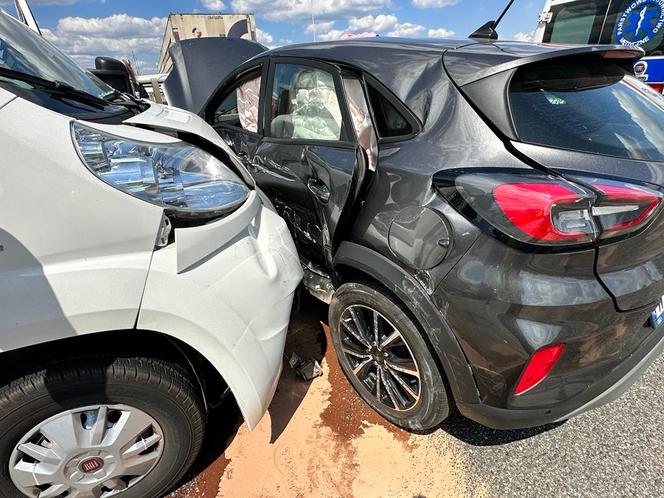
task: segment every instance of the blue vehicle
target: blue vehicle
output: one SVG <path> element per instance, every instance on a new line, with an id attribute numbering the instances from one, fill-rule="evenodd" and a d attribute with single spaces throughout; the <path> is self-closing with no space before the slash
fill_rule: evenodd
<path id="1" fill-rule="evenodd" d="M 548 0 L 539 18 L 539 23 L 535 39 L 546 43 L 563 44 L 618 44 L 633 47 L 641 47 L 647 55 L 635 65 L 635 72 L 638 77 L 661 93 L 664 93 L 664 0 Z"/>

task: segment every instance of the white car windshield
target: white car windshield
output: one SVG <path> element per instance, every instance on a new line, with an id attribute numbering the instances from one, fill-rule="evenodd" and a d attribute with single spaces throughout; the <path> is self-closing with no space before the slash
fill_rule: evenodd
<path id="1" fill-rule="evenodd" d="M 87 93 L 99 98 L 103 98 L 114 93 L 112 88 L 90 73 L 83 69 L 49 42 L 0 9 L 0 68 L 22 73 L 56 83 L 65 84 L 79 91 Z"/>

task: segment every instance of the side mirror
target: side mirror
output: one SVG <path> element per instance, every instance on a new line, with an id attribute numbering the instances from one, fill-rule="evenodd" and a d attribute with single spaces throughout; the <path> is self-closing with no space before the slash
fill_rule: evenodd
<path id="1" fill-rule="evenodd" d="M 91 70 L 93 74 L 113 88 L 122 93 L 133 94 L 133 88 L 131 82 L 131 74 L 129 70 L 123 62 L 117 59 L 109 57 L 96 57 L 95 62 L 95 69 Z"/>

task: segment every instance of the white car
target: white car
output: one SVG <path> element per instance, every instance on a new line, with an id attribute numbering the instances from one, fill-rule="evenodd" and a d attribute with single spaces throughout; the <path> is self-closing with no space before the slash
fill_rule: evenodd
<path id="1" fill-rule="evenodd" d="M 204 435 L 207 410 L 231 392 L 250 429 L 258 423 L 272 398 L 281 369 L 284 344 L 294 293 L 301 279 L 301 266 L 285 222 L 277 215 L 232 151 L 202 119 L 185 111 L 131 99 L 116 92 L 70 60 L 47 41 L 5 13 L 0 13 L 0 368 L 0 497 L 102 497 L 145 498 L 161 496 L 179 480 L 197 455 Z"/>

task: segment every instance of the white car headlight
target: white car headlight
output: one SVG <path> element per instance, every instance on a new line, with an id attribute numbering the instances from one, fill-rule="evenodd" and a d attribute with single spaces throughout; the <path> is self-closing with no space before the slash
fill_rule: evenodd
<path id="1" fill-rule="evenodd" d="M 183 142 L 162 144 L 141 142 L 112 135 L 74 122 L 72 126 L 73 140 L 84 163 L 95 175 L 115 187 L 134 196 L 159 205 L 176 215 L 188 217 L 213 216 L 227 212 L 241 205 L 248 198 L 249 190 L 239 177 L 220 161 L 203 150 Z"/>

